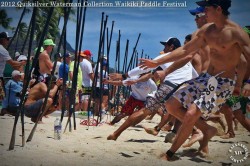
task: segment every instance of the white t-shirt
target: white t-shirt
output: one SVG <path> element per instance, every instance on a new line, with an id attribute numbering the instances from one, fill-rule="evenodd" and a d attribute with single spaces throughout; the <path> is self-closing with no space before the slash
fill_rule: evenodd
<path id="1" fill-rule="evenodd" d="M 8 51 L 0 44 L 0 77 L 3 77 L 3 73 L 5 68 L 6 62 L 7 61 L 13 58 L 10 57 L 10 56 Z"/>
<path id="2" fill-rule="evenodd" d="M 98 70 L 98 74 L 97 83 L 96 87 L 100 87 L 100 74 L 101 76 L 100 68 L 100 64 L 99 62 Z M 103 78 L 107 78 L 108 76 L 108 74 L 106 70 L 103 70 L 103 74 L 102 72 Z M 103 89 L 108 89 L 108 84 L 103 84 Z M 95 68 L 96 70 L 96 67 Z"/>
<path id="3" fill-rule="evenodd" d="M 58 80 L 59 76 L 59 68 L 62 63 L 58 61 L 57 61 L 53 63 L 56 63 L 56 66 L 54 74 Z"/>
<path id="4" fill-rule="evenodd" d="M 89 76 L 90 73 L 93 73 L 93 69 L 91 64 L 87 59 L 83 59 L 83 61 L 79 64 L 82 71 L 82 85 L 85 87 L 91 87 L 92 85 L 92 81 L 90 77 Z"/>
<path id="5" fill-rule="evenodd" d="M 100 74 L 102 73 L 98 72 L 97 84 L 96 87 L 100 87 Z M 108 74 L 104 69 L 102 74 L 103 76 L 103 78 L 107 78 L 108 76 Z M 108 84 L 103 84 L 103 89 L 108 89 Z"/>
<path id="6" fill-rule="evenodd" d="M 193 68 L 191 63 L 189 62 L 182 67 L 176 70 L 165 77 L 164 81 L 169 81 L 176 84 L 180 84 L 184 82 L 185 81 L 189 80 L 193 78 L 193 76 L 192 72 L 193 72 L 192 68 Z M 148 72 L 153 69 L 148 69 L 144 70 L 138 67 L 136 67 L 128 72 L 129 77 L 137 75 L 147 72 Z M 170 62 L 168 63 L 166 63 L 159 66 L 164 70 L 173 64 L 175 62 Z M 160 55 L 153 59 L 155 60 L 168 55 L 171 52 L 164 54 L 162 54 Z"/>
<path id="7" fill-rule="evenodd" d="M 131 91 L 132 89 L 131 96 L 132 96 L 136 99 L 142 101 L 146 101 L 146 97 L 150 95 L 148 94 L 154 93 L 157 89 L 157 87 L 155 83 L 152 79 L 150 79 L 144 82 L 141 82 L 131 85 Z M 135 80 L 139 78 L 139 76 L 133 76 L 135 77 L 127 78 L 127 79 L 123 81 L 123 85 L 126 86 L 126 81 L 131 80 Z"/>

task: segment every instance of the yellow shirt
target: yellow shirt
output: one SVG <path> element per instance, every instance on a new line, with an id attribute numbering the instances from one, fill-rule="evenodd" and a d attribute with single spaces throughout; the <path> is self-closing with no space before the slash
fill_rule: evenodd
<path id="1" fill-rule="evenodd" d="M 78 68 L 77 83 L 77 88 L 79 89 L 80 88 L 81 90 L 82 86 L 82 72 L 79 66 Z M 73 72 L 74 65 L 74 61 L 72 61 L 69 66 L 69 72 Z"/>

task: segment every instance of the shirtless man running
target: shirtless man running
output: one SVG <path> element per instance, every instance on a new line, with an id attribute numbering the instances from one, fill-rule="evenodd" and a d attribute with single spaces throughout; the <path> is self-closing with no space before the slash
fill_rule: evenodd
<path id="1" fill-rule="evenodd" d="M 219 109 L 231 95 L 233 91 L 235 83 L 235 73 L 236 67 L 239 62 L 241 54 L 242 53 L 249 58 L 250 56 L 250 41 L 247 35 L 240 26 L 228 19 L 229 14 L 228 9 L 231 5 L 231 0 L 206 0 L 202 1 L 196 2 L 199 6 L 205 7 L 205 11 L 208 23 L 198 30 L 197 34 L 190 42 L 176 50 L 169 55 L 156 60 L 141 59 L 141 67 L 152 68 L 164 63 L 174 61 L 190 54 L 194 54 L 199 49 L 208 45 L 210 48 L 210 63 L 207 72 L 195 79 L 185 83 L 180 87 L 166 103 L 166 109 L 173 115 L 182 121 L 182 125 L 178 132 L 175 140 L 171 147 L 164 156 L 164 159 L 169 160 L 180 147 L 188 137 L 192 130 L 194 125 L 195 125 L 204 132 L 204 137 L 199 150 L 204 153 L 208 154 L 208 141 L 216 134 L 216 130 L 207 130 L 208 127 L 206 123 L 200 119 L 200 115 L 209 113 L 213 111 L 218 111 Z M 250 89 L 245 89 L 246 85 L 242 88 L 245 90 L 246 95 L 250 95 Z M 182 111 L 183 107 L 187 109 L 186 113 Z"/>

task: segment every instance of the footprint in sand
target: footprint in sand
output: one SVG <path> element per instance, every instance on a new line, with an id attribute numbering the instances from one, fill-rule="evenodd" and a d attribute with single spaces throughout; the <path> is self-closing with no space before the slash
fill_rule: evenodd
<path id="1" fill-rule="evenodd" d="M 61 152 L 65 153 L 69 153 L 69 152 L 65 150 L 61 150 Z"/>
<path id="2" fill-rule="evenodd" d="M 85 155 L 85 153 L 83 153 L 79 156 L 84 157 Z"/>
<path id="3" fill-rule="evenodd" d="M 154 153 L 154 149 L 150 149 L 148 152 L 149 154 L 153 154 Z"/>
<path id="4" fill-rule="evenodd" d="M 39 132 L 43 133 L 47 132 L 43 129 L 40 129 Z"/>
<path id="5" fill-rule="evenodd" d="M 129 155 L 122 152 L 120 153 L 118 154 L 120 154 L 124 157 L 128 158 L 133 157 L 135 157 L 130 155 Z"/>

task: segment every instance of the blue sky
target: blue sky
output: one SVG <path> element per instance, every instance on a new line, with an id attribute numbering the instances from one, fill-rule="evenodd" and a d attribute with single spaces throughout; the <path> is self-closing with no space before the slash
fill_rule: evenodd
<path id="1" fill-rule="evenodd" d="M 111 30 L 112 21 L 115 21 L 113 37 L 111 45 L 110 61 L 111 67 L 114 67 L 116 42 L 118 38 L 118 32 L 121 31 L 121 55 L 122 63 L 125 50 L 126 40 L 128 39 L 130 43 L 129 48 L 129 56 L 131 56 L 139 33 L 141 33 L 141 37 L 138 44 L 137 51 L 141 54 L 142 49 L 144 50 L 144 54 L 148 54 L 153 59 L 163 48 L 159 41 L 164 41 L 171 37 L 176 37 L 180 40 L 182 44 L 186 35 L 196 31 L 196 25 L 194 21 L 194 17 L 188 11 L 189 9 L 193 9 L 198 6 L 194 3 L 198 0 L 180 0 L 176 1 L 172 0 L 167 3 L 177 2 L 179 3 L 186 2 L 187 6 L 183 8 L 159 7 L 135 7 L 131 8 L 103 7 L 88 8 L 86 18 L 82 49 L 90 49 L 94 55 L 94 60 L 96 57 L 98 52 L 100 25 L 102 11 L 109 16 L 108 21 L 108 26 Z M 230 18 L 241 26 L 250 25 L 250 0 L 232 0 L 232 6 L 229 10 L 231 13 Z M 74 22 L 70 21 L 68 24 L 68 34 L 67 39 L 74 49 L 75 46 L 75 31 L 76 27 Z M 17 22 L 19 19 L 21 11 L 16 11 L 15 8 L 5 8 L 8 12 L 9 16 L 13 18 L 12 26 L 16 26 Z M 114 3 L 114 0 L 95 0 L 95 2 L 110 2 Z M 31 16 L 27 15 L 24 21 L 29 22 Z M 163 0 L 157 0 L 158 3 L 163 3 Z M 156 2 L 154 1 L 144 0 L 144 2 Z M 2 27 L 0 27 L 0 31 L 4 31 Z M 137 0 L 133 2 L 138 2 Z"/>

